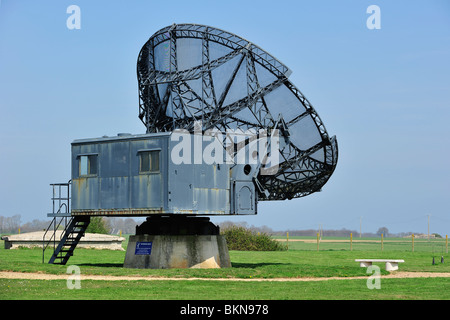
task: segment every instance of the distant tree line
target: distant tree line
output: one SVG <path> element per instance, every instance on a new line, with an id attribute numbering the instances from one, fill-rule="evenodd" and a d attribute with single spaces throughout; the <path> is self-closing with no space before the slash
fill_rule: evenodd
<path id="1" fill-rule="evenodd" d="M 90 230 L 88 232 L 112 234 L 135 234 L 135 227 L 141 223 L 129 217 L 124 218 L 120 217 L 92 217 Z M 35 219 L 30 222 L 22 224 L 20 215 L 14 215 L 10 217 L 0 216 L 0 234 L 14 234 L 19 232 L 19 227 L 21 233 L 46 230 L 52 220 L 41 220 Z M 288 232 L 290 236 L 316 236 L 320 231 L 316 229 L 296 230 L 298 229 L 274 230 L 267 226 L 256 227 L 245 222 L 239 222 L 225 221 L 218 224 L 221 229 L 225 229 L 234 226 L 242 227 L 250 230 L 255 233 L 283 236 Z M 351 233 L 354 237 L 359 237 L 359 231 L 355 230 L 349 230 L 344 228 L 338 230 L 332 229 L 320 230 L 321 236 L 326 237 L 350 237 Z M 393 234 L 389 232 L 388 228 L 384 227 L 380 227 L 376 233 L 362 233 L 361 237 L 380 237 L 382 233 L 384 237 L 404 237 L 420 233 L 414 232 L 402 232 L 397 234 Z M 435 237 L 440 238 L 440 235 L 435 234 Z"/>
<path id="2" fill-rule="evenodd" d="M 119 234 L 120 232 L 123 234 L 134 234 L 136 226 L 140 223 L 131 218 L 111 217 L 92 217 L 91 220 L 90 231 L 88 228 L 88 232 L 111 234 Z M 35 219 L 29 222 L 22 224 L 20 215 L 14 215 L 10 217 L 0 216 L 0 234 L 15 234 L 19 232 L 19 227 L 21 233 L 46 230 L 50 224 L 52 220 L 41 220 Z"/>
<path id="3" fill-rule="evenodd" d="M 341 229 L 328 229 L 324 230 L 312 229 L 296 230 L 298 229 L 274 230 L 267 226 L 256 227 L 245 222 L 239 222 L 226 221 L 219 223 L 220 229 L 225 229 L 229 228 L 233 226 L 238 226 L 243 227 L 255 232 L 265 233 L 270 235 L 285 236 L 288 232 L 290 237 L 291 236 L 316 237 L 318 232 L 322 237 L 350 237 L 350 233 L 355 237 L 359 237 L 360 233 L 356 230 L 351 230 L 343 228 Z M 380 237 L 382 233 L 384 237 L 404 237 L 413 234 L 419 234 L 412 232 L 403 232 L 396 234 L 390 233 L 387 227 L 380 227 L 375 233 L 367 232 L 363 232 L 361 235 L 363 237 Z M 438 234 L 436 237 L 440 237 Z"/>
<path id="4" fill-rule="evenodd" d="M 343 229 L 337 230 L 329 229 L 331 230 L 318 230 L 314 229 L 298 230 L 285 230 L 287 231 L 282 233 L 285 234 L 287 233 L 285 232 L 289 232 L 289 236 L 316 236 L 318 232 L 321 236 L 326 237 L 350 237 L 350 234 L 353 234 L 353 236 L 359 235 L 358 231 L 353 230 L 349 230 L 344 228 Z"/>
<path id="5" fill-rule="evenodd" d="M 267 226 L 258 227 L 252 226 L 254 225 L 249 226 L 246 222 L 239 222 L 235 223 L 230 221 L 225 221 L 219 224 L 219 228 L 228 228 L 234 225 L 244 227 L 255 232 L 259 232 L 268 234 L 272 235 L 285 236 L 288 231 L 290 236 L 316 236 L 319 230 L 315 229 L 295 230 L 297 229 L 278 230 L 274 230 Z M 321 230 L 321 235 L 324 236 L 345 237 L 349 237 L 351 232 L 355 236 L 360 234 L 354 230 L 348 230 L 344 228 L 340 230 Z M 376 236 L 375 234 L 371 234 L 372 236 Z M 367 235 L 362 234 L 366 237 Z"/>
<path id="6" fill-rule="evenodd" d="M 104 218 L 106 221 L 108 227 L 109 233 L 110 234 L 119 234 L 120 232 L 123 234 L 135 234 L 136 230 L 136 226 L 140 224 L 142 222 L 138 222 L 134 220 L 135 219 L 129 217 L 125 218 L 115 217 L 107 217 L 109 218 Z"/>
<path id="7" fill-rule="evenodd" d="M 11 232 L 17 233 L 20 226 L 21 216 L 19 215 L 13 215 L 15 216 L 9 217 L 0 216 L 0 233 L 13 233 Z"/>

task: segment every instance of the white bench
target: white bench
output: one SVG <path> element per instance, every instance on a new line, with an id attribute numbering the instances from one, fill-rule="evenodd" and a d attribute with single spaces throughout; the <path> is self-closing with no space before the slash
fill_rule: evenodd
<path id="1" fill-rule="evenodd" d="M 402 263 L 405 261 L 403 260 L 383 259 L 357 259 L 354 261 L 359 262 L 360 262 L 360 267 L 368 267 L 372 265 L 372 263 L 377 262 L 384 262 L 386 267 L 387 272 L 388 271 L 391 271 L 398 270 L 398 263 Z"/>

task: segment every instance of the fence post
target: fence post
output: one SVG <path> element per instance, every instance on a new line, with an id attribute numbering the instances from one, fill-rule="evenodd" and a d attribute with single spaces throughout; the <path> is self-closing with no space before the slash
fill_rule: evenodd
<path id="1" fill-rule="evenodd" d="M 286 244 L 287 242 L 287 250 L 289 246 L 288 242 L 289 240 L 289 233 L 288 231 L 286 236 L 287 236 Z"/>
<path id="2" fill-rule="evenodd" d="M 383 251 L 383 232 L 381 235 L 381 251 Z"/>
<path id="3" fill-rule="evenodd" d="M 350 249 L 352 252 L 352 233 L 350 233 Z"/>
<path id="4" fill-rule="evenodd" d="M 319 251 L 319 233 L 317 233 L 317 251 Z"/>
<path id="5" fill-rule="evenodd" d="M 414 234 L 412 234 L 412 252 L 414 252 Z"/>
<path id="6" fill-rule="evenodd" d="M 448 253 L 448 235 L 446 235 L 446 253 Z"/>

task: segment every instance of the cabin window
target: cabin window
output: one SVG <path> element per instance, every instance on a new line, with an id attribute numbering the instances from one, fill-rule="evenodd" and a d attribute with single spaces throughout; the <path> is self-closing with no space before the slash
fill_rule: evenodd
<path id="1" fill-rule="evenodd" d="M 141 151 L 140 153 L 139 151 L 140 161 L 140 168 L 139 172 L 144 173 L 159 172 L 160 168 L 159 167 L 159 163 L 160 151 Z"/>
<path id="2" fill-rule="evenodd" d="M 98 168 L 97 155 L 83 155 L 79 157 L 79 170 L 80 176 L 98 175 Z"/>

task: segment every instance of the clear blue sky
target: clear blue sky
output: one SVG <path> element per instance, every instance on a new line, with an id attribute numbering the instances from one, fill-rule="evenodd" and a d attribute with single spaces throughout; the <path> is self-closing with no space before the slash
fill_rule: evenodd
<path id="1" fill-rule="evenodd" d="M 363 232 L 376 232 L 379 227 L 386 227 L 392 232 L 427 232 L 427 215 L 431 215 L 431 232 L 450 234 L 450 1 L 283 1 L 90 1 L 72 0 L 45 1 L 1 0 L 0 10 L 0 216 L 20 214 L 23 222 L 47 218 L 45 214 L 51 210 L 50 183 L 70 180 L 70 143 L 75 139 L 114 135 L 120 132 L 145 133 L 145 128 L 138 118 L 138 93 L 136 73 L 136 61 L 140 48 L 155 31 L 174 23 L 194 23 L 210 25 L 236 34 L 258 45 L 278 58 L 294 72 L 290 78 L 315 107 L 331 135 L 337 135 L 340 151 L 337 169 L 321 193 L 298 199 L 280 202 L 260 202 L 258 216 L 229 217 L 225 220 L 244 221 L 257 226 L 266 225 L 274 229 L 316 229 L 321 223 L 324 229 L 358 229 L 361 216 Z M 66 8 L 74 3 L 81 8 L 81 30 L 68 30 Z M 366 8 L 374 3 L 381 9 L 381 30 L 368 30 Z"/>

